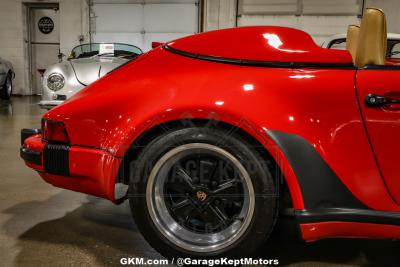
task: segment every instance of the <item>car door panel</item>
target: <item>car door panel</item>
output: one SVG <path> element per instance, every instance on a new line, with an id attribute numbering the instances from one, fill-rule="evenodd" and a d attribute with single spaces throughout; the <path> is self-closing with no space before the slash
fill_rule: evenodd
<path id="1" fill-rule="evenodd" d="M 400 174 L 399 170 L 400 162 L 399 154 L 400 150 L 400 73 L 400 67 L 385 67 L 381 69 L 370 69 L 358 70 L 357 75 L 356 84 L 359 102 L 365 125 L 375 157 L 380 169 L 381 174 L 392 196 L 398 204 L 400 201 Z"/>

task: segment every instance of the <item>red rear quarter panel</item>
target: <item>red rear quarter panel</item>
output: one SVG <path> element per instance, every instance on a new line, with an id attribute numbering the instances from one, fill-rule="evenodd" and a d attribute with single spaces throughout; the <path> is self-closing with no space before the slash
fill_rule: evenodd
<path id="1" fill-rule="evenodd" d="M 195 118 L 211 118 L 223 121 L 240 127 L 255 137 L 264 145 L 279 164 L 288 182 L 295 208 L 302 209 L 301 191 L 298 186 L 294 173 L 284 156 L 266 134 L 267 130 L 276 130 L 296 134 L 306 139 L 317 151 L 354 195 L 370 208 L 382 210 L 398 210 L 397 206 L 389 196 L 378 171 L 361 120 L 354 87 L 355 70 L 346 69 L 301 69 L 254 67 L 219 63 L 189 58 L 166 51 L 162 48 L 157 48 L 92 84 L 64 104 L 46 113 L 46 118 L 64 121 L 72 144 L 101 148 L 117 156 L 123 156 L 135 139 L 147 129 L 159 123 L 190 117 Z"/>

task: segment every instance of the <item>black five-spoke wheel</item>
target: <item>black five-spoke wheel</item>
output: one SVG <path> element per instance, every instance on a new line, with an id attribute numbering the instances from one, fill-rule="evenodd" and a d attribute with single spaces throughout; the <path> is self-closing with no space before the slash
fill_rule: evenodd
<path id="1" fill-rule="evenodd" d="M 225 150 L 213 145 L 201 143 L 192 143 L 179 146 L 169 151 L 157 162 L 150 175 L 147 190 L 148 207 L 152 218 L 162 233 L 174 243 L 184 248 L 200 252 L 207 252 L 227 246 L 239 238 L 245 231 L 249 224 L 251 216 L 254 211 L 254 189 L 249 175 L 243 166 L 235 157 Z"/>
<path id="2" fill-rule="evenodd" d="M 173 165 L 164 186 L 164 198 L 168 209 L 172 217 L 182 226 L 191 231 L 199 233 L 213 233 L 224 230 L 237 220 L 241 221 L 245 218 L 239 216 L 244 202 L 243 186 L 241 180 L 240 174 L 230 161 L 223 157 L 209 152 L 190 154 L 177 162 Z M 204 145 L 197 145 L 203 148 Z"/>
<path id="3" fill-rule="evenodd" d="M 148 242 L 163 255 L 169 257 L 186 256 L 207 257 L 222 256 L 235 257 L 247 255 L 260 246 L 272 229 L 276 216 L 276 208 L 275 183 L 259 152 L 235 134 L 227 136 L 224 130 L 192 127 L 173 131 L 154 139 L 141 151 L 133 165 L 133 174 L 129 198 L 132 212 L 140 230 Z"/>

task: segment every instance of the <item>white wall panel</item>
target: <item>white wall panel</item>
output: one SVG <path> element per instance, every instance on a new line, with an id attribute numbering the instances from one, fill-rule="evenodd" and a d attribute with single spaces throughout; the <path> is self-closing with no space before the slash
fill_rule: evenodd
<path id="1" fill-rule="evenodd" d="M 204 8 L 205 12 L 204 25 L 204 31 L 208 31 L 213 30 L 226 28 L 235 27 L 236 3 L 236 1 L 232 0 L 205 0 L 205 6 Z"/>
<path id="2" fill-rule="evenodd" d="M 332 1 L 328 0 L 302 0 L 302 14 L 305 15 L 359 15 L 361 8 L 361 0 L 336 0 Z"/>
<path id="3" fill-rule="evenodd" d="M 316 43 L 320 45 L 323 43 L 326 38 L 334 34 L 346 33 L 348 25 L 353 24 L 359 24 L 359 19 L 355 16 L 342 16 L 338 17 L 334 16 L 301 16 L 301 25 L 299 28 L 305 31 L 311 35 Z"/>
<path id="4" fill-rule="evenodd" d="M 383 9 L 386 15 L 387 20 L 388 32 L 399 33 L 400 33 L 400 0 L 366 0 L 366 6 L 377 7 Z"/>
<path id="5" fill-rule="evenodd" d="M 196 33 L 198 30 L 198 11 L 197 7 L 193 4 L 146 4 L 144 7 L 144 29 L 148 32 L 155 33 L 153 32 L 164 33 Z"/>
<path id="6" fill-rule="evenodd" d="M 192 3 L 194 4 L 198 2 L 198 0 L 92 0 L 92 3 L 97 4 L 101 3 L 104 4 L 150 4 L 177 3 L 185 3 L 187 4 Z"/>
<path id="7" fill-rule="evenodd" d="M 361 0 L 337 0 L 333 1 L 325 0 L 303 0 L 300 2 L 297 0 L 286 0 L 282 1 L 270 0 L 263 1 L 255 0 L 243 0 L 238 3 L 242 6 L 238 10 L 242 12 L 238 19 L 238 26 L 255 25 L 273 25 L 297 28 L 310 33 L 317 44 L 322 44 L 325 38 L 333 34 L 342 33 L 346 32 L 348 24 L 360 23 L 357 15 L 360 11 Z"/>
<path id="8" fill-rule="evenodd" d="M 95 19 L 96 23 L 94 24 L 95 28 L 95 33 L 116 33 L 114 32 L 125 33 L 139 32 L 142 30 L 143 20 L 143 6 L 140 4 L 96 4 L 91 8 L 95 15 Z"/>
<path id="9" fill-rule="evenodd" d="M 241 26 L 247 26 L 268 25 L 283 26 L 288 27 L 299 28 L 300 26 L 300 21 L 299 23 L 300 18 L 295 16 L 283 15 L 243 15 L 239 18 L 238 25 Z"/>
<path id="10" fill-rule="evenodd" d="M 295 14 L 298 8 L 298 4 L 297 0 L 242 0 L 239 4 L 239 9 L 241 14 L 287 14 L 287 13 L 291 14 Z"/>
<path id="11" fill-rule="evenodd" d="M 92 28 L 92 38 L 94 42 L 122 42 L 135 45 L 146 51 L 151 49 L 151 42 L 156 41 L 164 42 L 188 35 L 195 34 L 198 30 L 198 8 L 197 1 L 191 0 L 174 0 L 148 0 L 139 2 L 132 0 L 111 1 L 95 0 L 92 8 L 95 18 Z"/>
<path id="12" fill-rule="evenodd" d="M 290 27 L 300 29 L 309 33 L 317 44 L 321 44 L 328 36 L 335 34 L 342 33 L 346 32 L 348 24 L 355 24 L 359 23 L 359 19 L 354 16 L 340 16 L 340 18 L 333 16 L 285 16 L 242 16 L 239 21 L 239 25 L 243 26 L 246 25 L 270 25 Z"/>

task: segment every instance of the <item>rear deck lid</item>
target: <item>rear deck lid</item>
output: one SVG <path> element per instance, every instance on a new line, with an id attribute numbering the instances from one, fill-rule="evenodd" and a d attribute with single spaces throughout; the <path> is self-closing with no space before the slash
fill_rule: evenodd
<path id="1" fill-rule="evenodd" d="M 184 53 L 189 56 L 197 57 L 201 56 L 222 59 L 230 59 L 251 61 L 272 62 L 322 63 L 333 64 L 341 64 L 352 65 L 352 60 L 351 56 L 347 51 L 343 50 L 327 49 L 319 47 L 313 40 L 310 35 L 300 30 L 290 28 L 273 26 L 254 26 L 252 27 L 242 27 L 213 31 L 198 34 L 190 36 L 167 43 L 166 48 L 172 51 Z"/>

